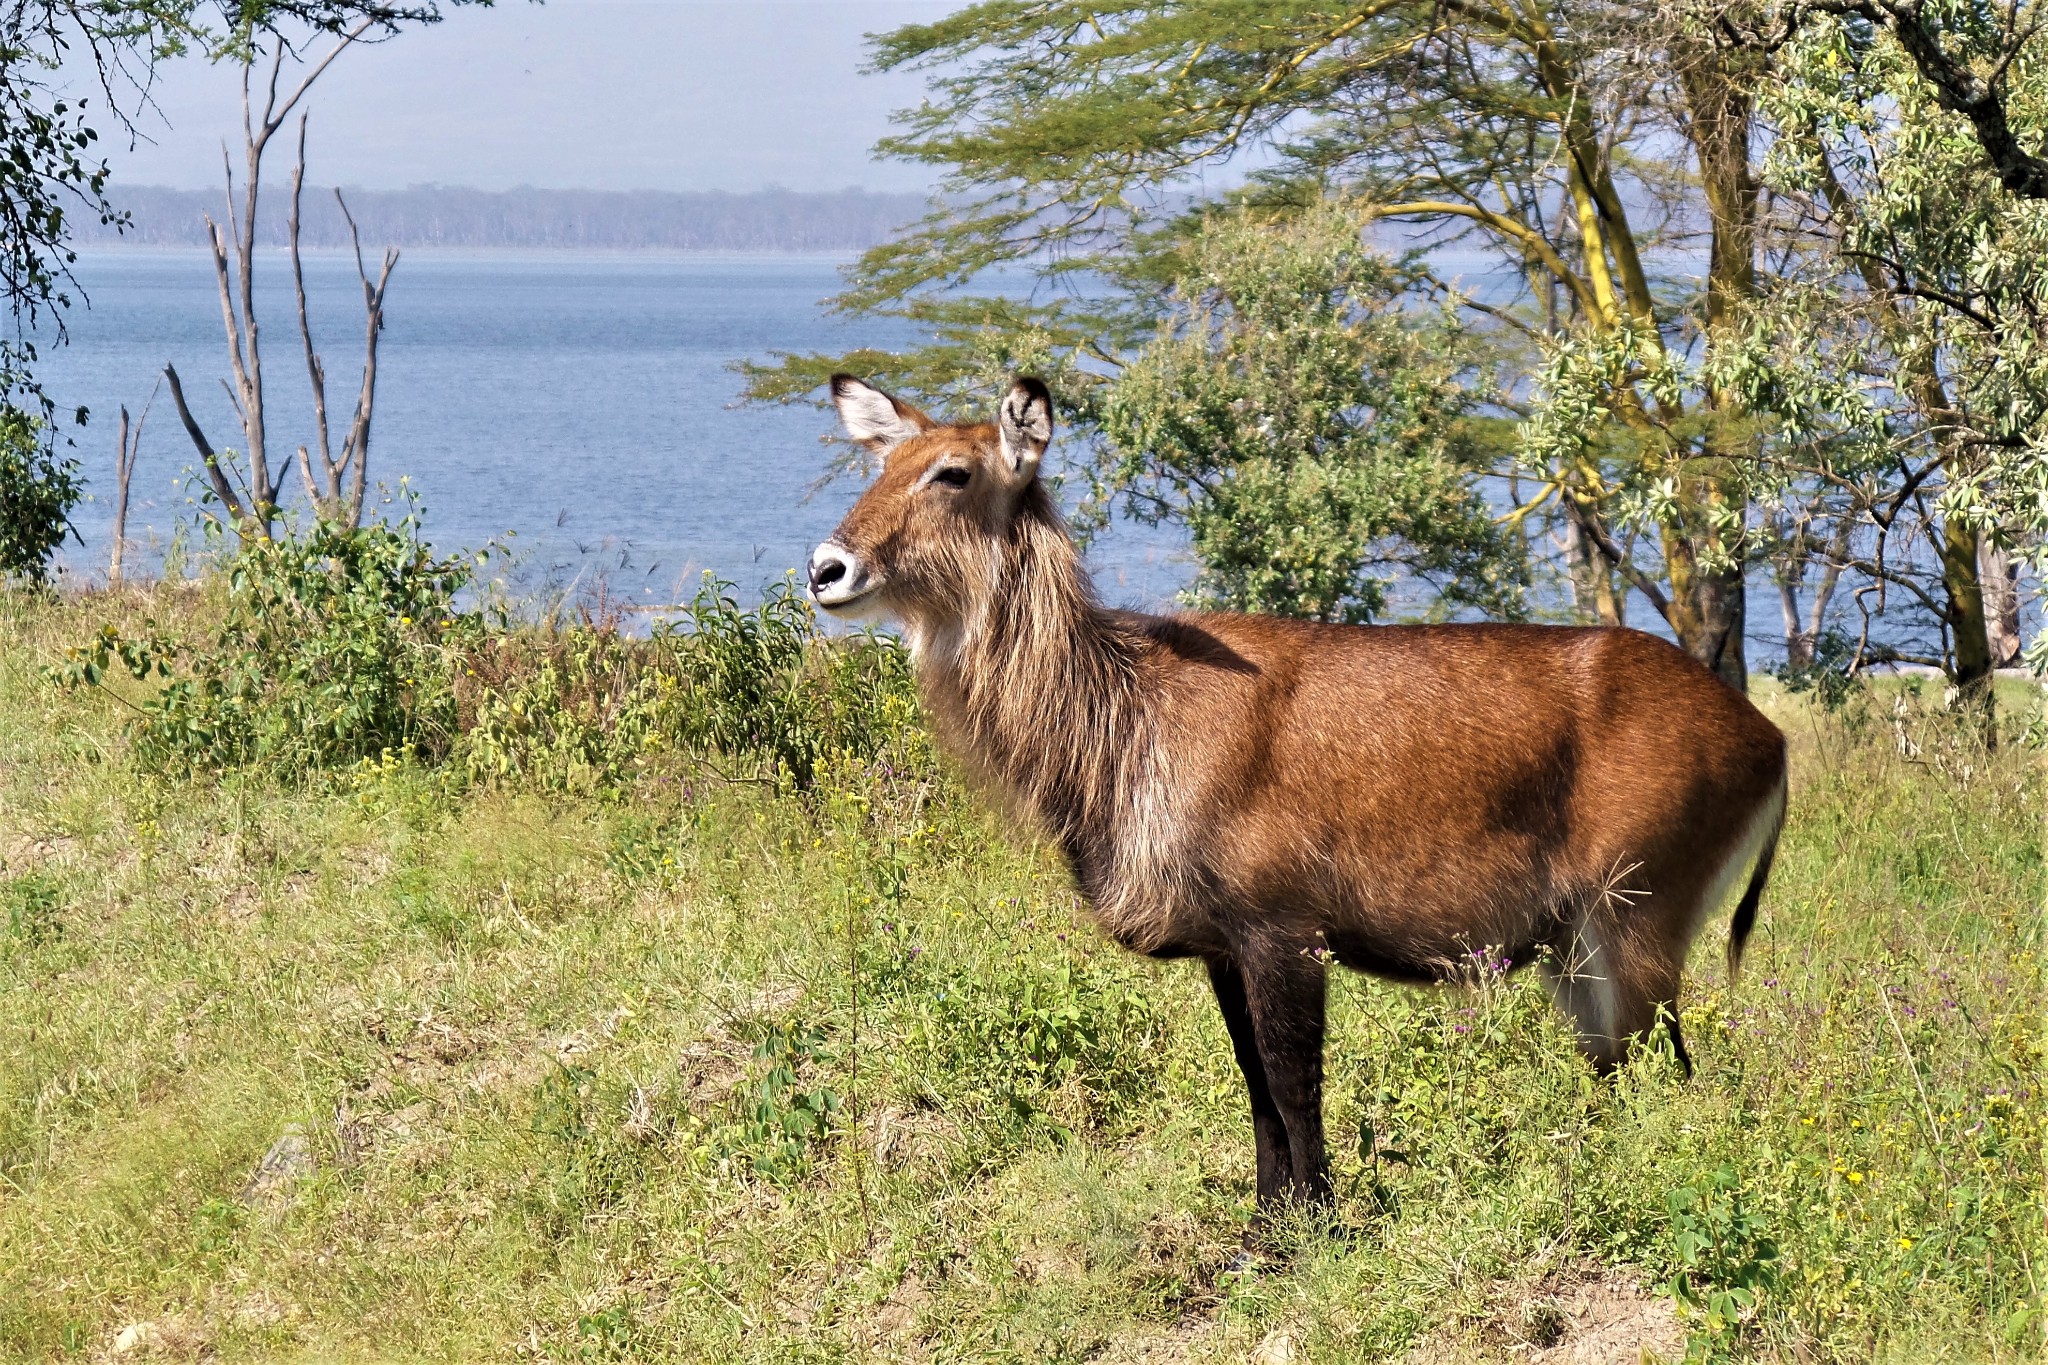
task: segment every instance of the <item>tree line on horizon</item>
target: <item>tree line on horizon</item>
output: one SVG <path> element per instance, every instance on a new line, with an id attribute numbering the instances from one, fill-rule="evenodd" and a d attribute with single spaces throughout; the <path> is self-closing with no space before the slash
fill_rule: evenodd
<path id="1" fill-rule="evenodd" d="M 923 194 L 767 189 L 756 191 L 612 191 L 521 187 L 501 192 L 426 184 L 397 190 L 346 189 L 347 203 L 363 239 L 401 247 L 843 253 L 871 248 L 926 211 L 927 199 Z M 124 221 L 82 223 L 74 240 L 82 245 L 207 246 L 206 216 L 220 213 L 220 189 L 192 190 L 161 186 L 125 186 L 109 197 Z M 349 248 L 352 240 L 349 224 L 329 190 L 308 185 L 300 238 L 309 249 Z M 257 242 L 266 248 L 286 245 L 289 202 L 274 195 L 258 209 Z"/>

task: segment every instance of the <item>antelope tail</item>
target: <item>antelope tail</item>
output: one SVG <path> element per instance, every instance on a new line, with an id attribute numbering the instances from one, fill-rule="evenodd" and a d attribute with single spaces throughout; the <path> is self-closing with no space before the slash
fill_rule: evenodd
<path id="1" fill-rule="evenodd" d="M 1786 782 L 1782 777 L 1767 832 L 1760 843 L 1750 880 L 1733 914 L 1727 950 L 1728 975 L 1731 984 L 1737 979 L 1747 942 L 1753 930 L 1760 901 L 1772 868 L 1777 843 L 1785 821 L 1788 795 Z"/>

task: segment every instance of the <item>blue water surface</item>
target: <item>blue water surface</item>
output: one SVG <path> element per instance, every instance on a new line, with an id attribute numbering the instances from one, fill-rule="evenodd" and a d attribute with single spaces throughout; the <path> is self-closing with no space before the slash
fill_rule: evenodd
<path id="1" fill-rule="evenodd" d="M 706 570 L 739 584 L 747 596 L 804 562 L 859 489 L 846 479 L 812 493 L 829 460 L 830 415 L 810 406 L 740 406 L 735 361 L 774 353 L 900 347 L 918 339 L 905 323 L 837 318 L 820 305 L 839 285 L 837 260 L 812 257 L 407 252 L 387 296 L 370 476 L 394 488 L 403 475 L 423 503 L 427 535 L 444 550 L 507 542 L 516 550 L 510 584 L 527 597 L 589 592 L 601 578 L 612 595 L 647 606 L 686 600 Z M 48 348 L 41 374 L 60 408 L 88 407 L 90 425 L 70 432 L 94 495 L 74 517 L 83 542 L 66 547 L 61 567 L 72 578 L 104 578 L 110 544 L 116 415 L 121 404 L 139 413 L 166 362 L 175 362 L 198 417 L 217 447 L 243 444 L 223 381 L 230 374 L 213 268 L 205 252 L 120 247 L 83 254 L 76 271 L 86 299 L 69 313 L 69 345 Z M 148 572 L 196 514 L 195 453 L 162 392 L 147 417 L 129 513 L 130 565 Z M 273 461 L 312 438 L 311 399 L 285 258 L 266 254 L 256 270 Z M 362 295 L 352 259 L 324 253 L 306 258 L 308 288 L 337 446 L 360 378 Z M 1090 551 L 1098 582 L 1109 601 L 1160 606 L 1192 575 L 1172 533 L 1119 525 Z M 304 505 L 296 471 L 290 471 L 288 505 Z"/>

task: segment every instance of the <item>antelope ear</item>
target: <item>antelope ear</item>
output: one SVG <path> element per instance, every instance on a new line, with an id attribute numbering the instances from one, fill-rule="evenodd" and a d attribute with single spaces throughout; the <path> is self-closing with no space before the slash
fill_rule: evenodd
<path id="1" fill-rule="evenodd" d="M 830 382 L 832 396 L 839 415 L 853 441 L 877 456 L 936 424 L 917 409 L 850 375 L 835 373 Z"/>
<path id="2" fill-rule="evenodd" d="M 1048 387 L 1038 378 L 1018 377 L 1000 404 L 997 423 L 1000 441 L 999 474 L 1011 487 L 1021 489 L 1035 477 L 1052 435 L 1052 404 Z"/>

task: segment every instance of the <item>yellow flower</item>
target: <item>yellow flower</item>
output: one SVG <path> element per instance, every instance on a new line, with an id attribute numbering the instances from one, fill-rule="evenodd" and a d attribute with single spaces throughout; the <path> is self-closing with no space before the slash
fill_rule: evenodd
<path id="1" fill-rule="evenodd" d="M 1849 1171 L 1847 1174 L 1848 1181 L 1853 1184 L 1861 1184 L 1864 1178 L 1863 1173 L 1855 1171 Z"/>
<path id="2" fill-rule="evenodd" d="M 1914 1244 L 1913 1239 L 1906 1237 L 1902 1237 L 1898 1239 L 1900 1248 L 1910 1250 Z"/>

